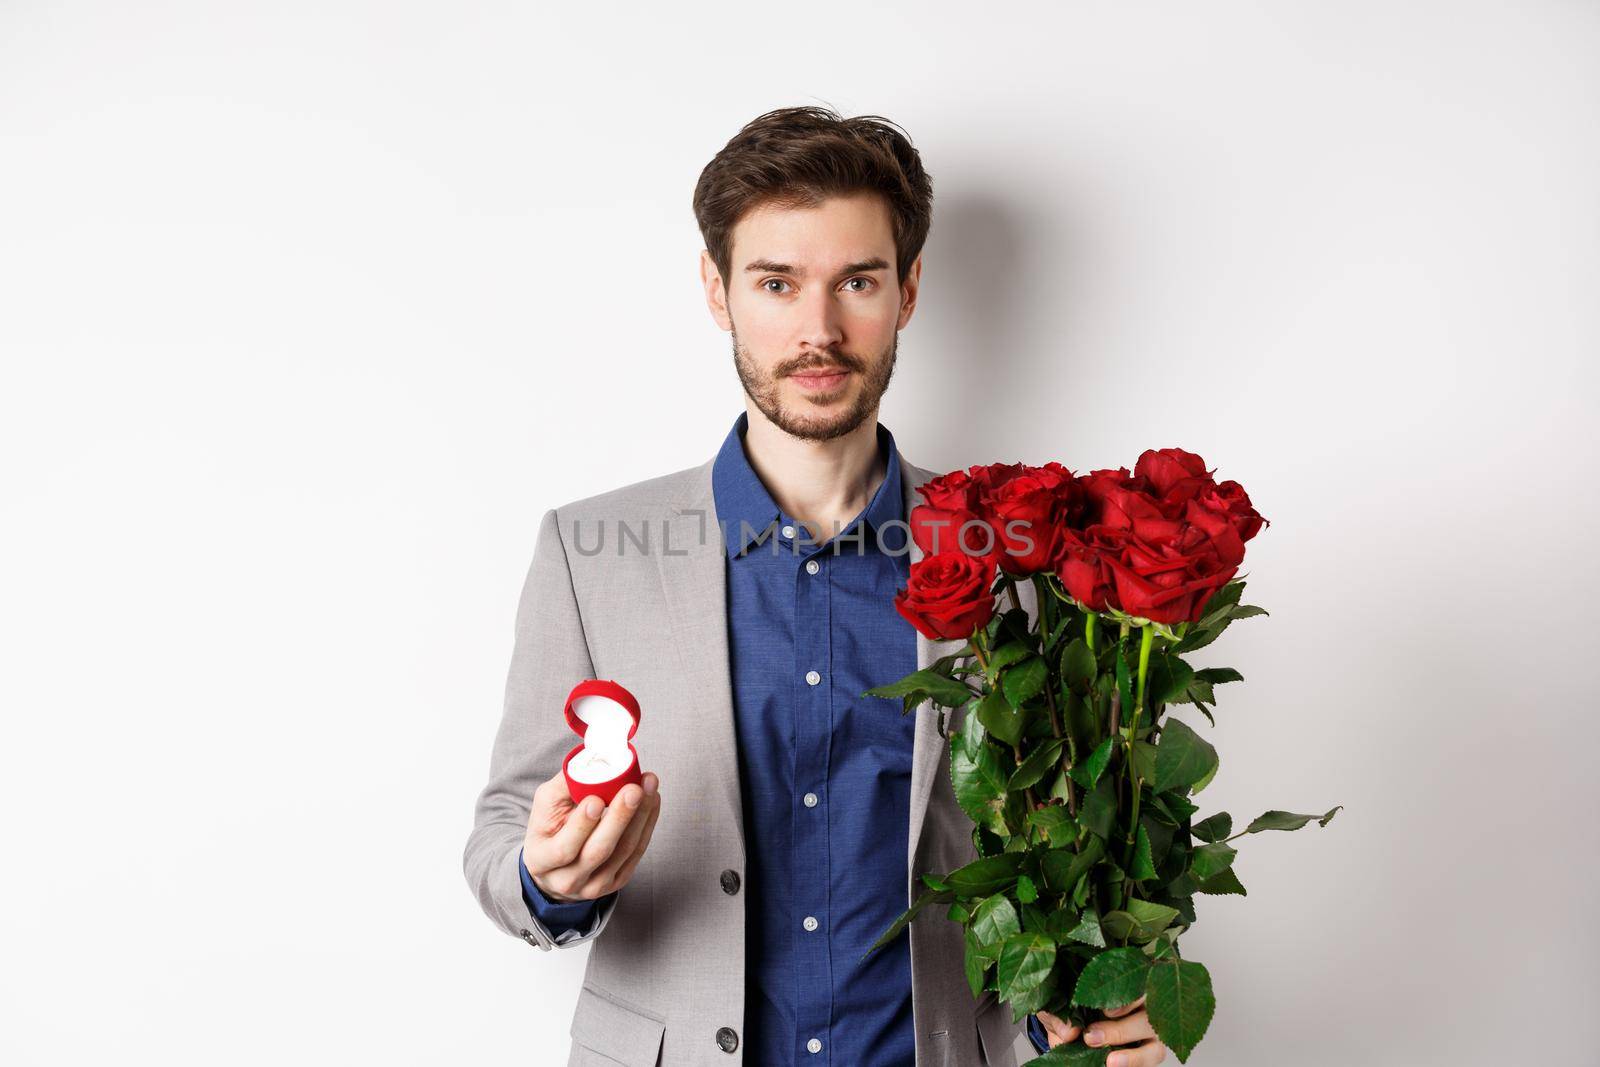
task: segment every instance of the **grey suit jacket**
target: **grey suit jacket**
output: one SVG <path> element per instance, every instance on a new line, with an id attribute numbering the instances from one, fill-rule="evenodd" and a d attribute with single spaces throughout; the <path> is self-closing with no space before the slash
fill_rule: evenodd
<path id="1" fill-rule="evenodd" d="M 745 846 L 726 631 L 725 562 L 712 492 L 712 461 L 550 509 L 543 516 L 520 601 L 503 711 L 463 859 L 465 876 L 487 916 L 504 932 L 544 951 L 592 943 L 570 1031 L 567 1065 L 726 1067 L 743 1062 L 745 922 L 746 892 L 724 892 L 723 871 L 745 872 Z M 532 917 L 522 895 L 517 863 L 534 791 L 578 741 L 559 712 L 572 685 L 591 676 L 618 680 L 639 698 L 643 714 L 636 740 L 642 766 L 660 777 L 663 803 L 650 845 L 628 884 L 598 911 L 589 931 L 568 930 L 556 938 Z M 1024 1029 L 990 990 L 975 1001 L 964 977 L 962 927 L 934 906 L 909 924 L 916 1059 L 919 1067 L 1014 1067 L 1037 1054 Z M 916 708 L 908 841 L 908 902 L 921 890 L 921 873 L 945 873 L 977 858 L 970 821 L 954 800 L 947 740 L 938 732 L 936 707 Z M 916 488 L 936 473 L 909 464 L 900 456 L 907 514 Z M 917 635 L 920 667 L 957 648 L 961 642 L 929 640 Z M 742 1039 L 730 1054 L 718 1040 L 722 1027 Z M 560 1062 L 559 1042 L 552 1040 L 540 1063 Z M 946 729 L 959 730 L 965 710 L 951 710 Z"/>

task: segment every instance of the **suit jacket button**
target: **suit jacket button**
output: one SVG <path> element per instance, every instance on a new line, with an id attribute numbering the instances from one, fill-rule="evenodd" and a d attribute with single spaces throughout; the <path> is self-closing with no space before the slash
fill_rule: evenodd
<path id="1" fill-rule="evenodd" d="M 740 886 L 740 878 L 736 870 L 728 869 L 721 871 L 720 880 L 724 892 L 730 895 L 736 894 Z"/>
<path id="2" fill-rule="evenodd" d="M 736 1050 L 738 1043 L 737 1033 L 731 1028 L 725 1026 L 718 1029 L 716 1036 L 719 1047 L 725 1052 L 731 1053 Z"/>

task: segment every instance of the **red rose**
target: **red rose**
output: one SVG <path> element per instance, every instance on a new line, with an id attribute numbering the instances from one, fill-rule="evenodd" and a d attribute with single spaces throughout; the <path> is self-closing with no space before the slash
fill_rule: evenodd
<path id="1" fill-rule="evenodd" d="M 1139 475 L 1130 475 L 1125 467 L 1112 470 L 1095 470 L 1082 479 L 1083 489 L 1090 503 L 1084 525 L 1102 524 L 1117 529 L 1130 529 L 1136 519 L 1166 518 L 1152 492 L 1147 479 Z"/>
<path id="2" fill-rule="evenodd" d="M 910 532 L 917 546 L 928 556 L 955 551 L 965 551 L 992 557 L 999 551 L 990 533 L 979 517 L 977 498 L 978 485 L 966 471 L 956 470 L 929 480 L 916 488 L 927 503 L 914 506 L 909 517 Z"/>
<path id="3" fill-rule="evenodd" d="M 897 611 L 925 636 L 931 639 L 965 639 L 992 617 L 995 603 L 991 588 L 994 577 L 994 565 L 992 561 L 957 551 L 927 556 L 911 564 L 907 588 L 897 593 L 894 603 Z"/>
<path id="4" fill-rule="evenodd" d="M 1002 550 L 997 562 L 1009 574 L 1020 577 L 1052 569 L 1060 550 L 1062 531 L 1080 508 L 1082 492 L 1071 472 L 1057 463 L 1052 462 L 1044 467 L 1024 467 L 1021 472 L 981 492 L 980 510 L 997 532 Z"/>
<path id="5" fill-rule="evenodd" d="M 1247 541 L 1256 535 L 1264 525 L 1271 525 L 1252 506 L 1249 496 L 1237 481 L 1227 480 L 1213 486 L 1195 498 L 1198 504 L 1212 511 L 1226 515 L 1234 527 L 1241 541 Z"/>
<path id="6" fill-rule="evenodd" d="M 1234 576 L 1243 557 L 1243 547 L 1231 525 L 1224 518 L 1216 537 L 1203 526 L 1183 521 L 1141 522 L 1132 530 L 1122 532 L 1118 550 L 1103 557 L 1113 576 L 1115 587 L 1115 605 L 1125 613 L 1163 623 L 1198 621 L 1200 612 L 1212 594 Z"/>
<path id="7" fill-rule="evenodd" d="M 1106 559 L 1120 548 L 1120 532 L 1110 527 L 1097 524 L 1082 530 L 1067 528 L 1062 531 L 1060 552 L 1056 566 L 1056 572 L 1067 592 L 1091 611 L 1104 611 L 1115 592 L 1113 575 Z"/>
<path id="8" fill-rule="evenodd" d="M 1140 455 L 1134 470 L 1134 475 L 1146 480 L 1156 496 L 1168 501 L 1179 501 L 1191 499 L 1214 484 L 1202 458 L 1179 447 L 1157 450 L 1147 450 Z"/>

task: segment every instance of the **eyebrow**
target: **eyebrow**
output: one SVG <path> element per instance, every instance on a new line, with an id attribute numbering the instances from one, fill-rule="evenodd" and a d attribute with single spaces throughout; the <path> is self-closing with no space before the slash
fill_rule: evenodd
<path id="1" fill-rule="evenodd" d="M 751 272 L 785 274 L 801 277 L 805 276 L 805 271 L 792 265 L 765 259 L 758 259 L 748 264 L 745 269 L 747 273 Z M 888 269 L 891 265 L 881 257 L 874 257 L 845 265 L 838 272 L 839 276 L 855 274 Z"/>

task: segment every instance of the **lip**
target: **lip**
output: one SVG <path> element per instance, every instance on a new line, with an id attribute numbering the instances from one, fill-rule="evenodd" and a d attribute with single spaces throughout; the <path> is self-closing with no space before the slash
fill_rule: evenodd
<path id="1" fill-rule="evenodd" d="M 843 382 L 851 372 L 847 367 L 820 372 L 812 371 L 796 373 L 790 376 L 804 389 L 811 391 L 824 391 L 830 389 Z"/>

